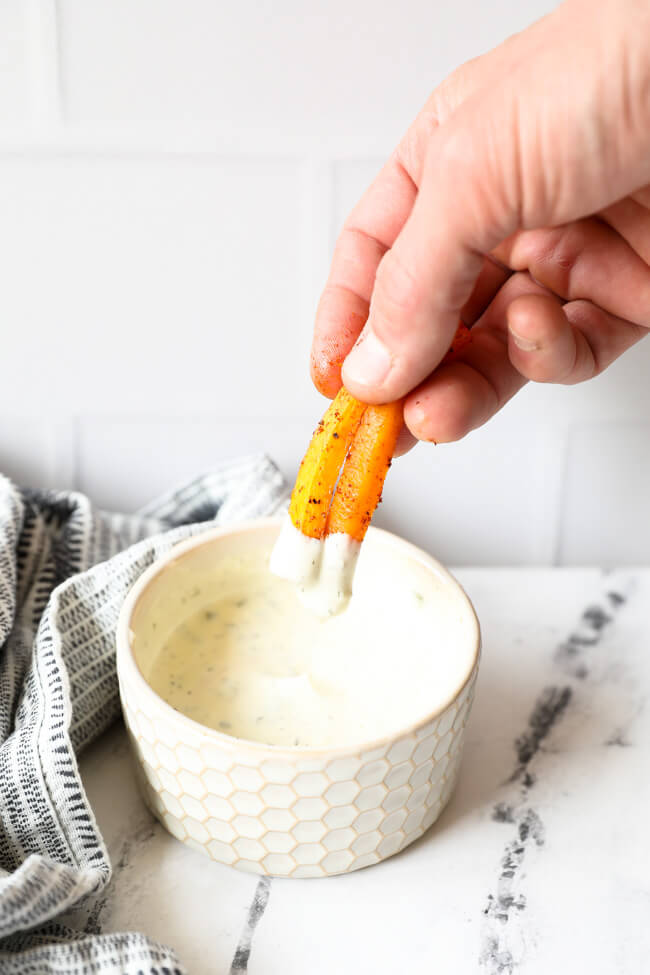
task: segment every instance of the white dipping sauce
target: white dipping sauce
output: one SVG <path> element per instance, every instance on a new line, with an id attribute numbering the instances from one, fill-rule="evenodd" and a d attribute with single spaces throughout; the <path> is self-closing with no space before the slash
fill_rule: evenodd
<path id="1" fill-rule="evenodd" d="M 300 603 L 292 583 L 274 577 L 268 570 L 268 547 L 222 562 L 194 598 L 192 612 L 168 635 L 153 660 L 146 680 L 170 705 L 200 723 L 238 737 L 280 746 L 338 746 L 371 742 L 421 721 L 448 701 L 469 674 L 476 647 L 476 625 L 463 594 L 431 568 L 392 550 L 378 558 L 377 546 L 363 545 L 354 582 L 354 595 L 344 613 L 321 620 Z"/>
<path id="2" fill-rule="evenodd" d="M 295 527 L 287 514 L 272 552 L 269 565 L 271 572 L 280 577 L 292 581 L 297 585 L 299 596 L 304 605 L 319 616 L 325 617 L 338 614 L 345 609 L 351 596 L 355 570 L 361 547 L 360 543 L 344 533 L 334 533 L 321 540 L 306 536 Z"/>

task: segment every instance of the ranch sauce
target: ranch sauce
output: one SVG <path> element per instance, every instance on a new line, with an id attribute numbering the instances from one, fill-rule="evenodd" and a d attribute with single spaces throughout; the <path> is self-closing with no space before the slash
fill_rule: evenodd
<path id="1" fill-rule="evenodd" d="M 462 596 L 447 581 L 416 561 L 402 557 L 378 558 L 371 546 L 364 546 L 355 580 L 355 593 L 344 613 L 322 620 L 301 604 L 291 583 L 274 577 L 268 570 L 268 551 L 250 552 L 221 566 L 222 584 L 217 577 L 194 597 L 194 608 L 166 637 L 153 661 L 146 680 L 172 707 L 200 723 L 233 736 L 283 746 L 333 746 L 369 742 L 410 726 L 447 702 L 467 674 L 473 650 L 472 620 Z"/>

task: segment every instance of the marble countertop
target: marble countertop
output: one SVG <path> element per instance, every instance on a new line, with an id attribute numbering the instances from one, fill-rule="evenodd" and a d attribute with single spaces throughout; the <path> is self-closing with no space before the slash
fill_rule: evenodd
<path id="1" fill-rule="evenodd" d="M 331 975 L 401 973 L 556 975 L 641 975 L 650 956 L 650 688 L 650 570 L 603 572 L 591 569 L 462 569 L 456 573 L 475 603 L 483 630 L 483 658 L 457 792 L 436 825 L 416 843 L 388 861 L 350 875 L 319 880 L 267 880 L 212 862 L 173 839 L 149 815 L 138 795 L 124 729 L 117 726 L 81 757 L 82 776 L 112 859 L 114 876 L 107 894 L 91 908 L 87 930 L 140 930 L 174 947 L 191 975 Z"/>

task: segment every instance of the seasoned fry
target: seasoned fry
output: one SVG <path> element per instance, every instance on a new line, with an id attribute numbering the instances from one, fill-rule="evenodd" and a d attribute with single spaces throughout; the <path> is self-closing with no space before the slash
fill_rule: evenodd
<path id="1" fill-rule="evenodd" d="M 366 406 L 354 398 L 342 387 L 317 427 L 299 470 L 291 498 L 289 514 L 294 526 L 306 536 L 319 539 L 325 535 L 327 519 L 332 495 L 342 465 Z"/>
<path id="2" fill-rule="evenodd" d="M 365 406 L 342 387 L 317 427 L 301 465 L 292 494 L 289 512 L 292 523 L 303 535 L 320 540 L 331 532 L 348 532 L 347 524 L 352 526 L 351 537 L 361 540 L 381 495 L 383 484 L 402 421 L 402 402 L 377 406 Z M 470 340 L 470 330 L 461 322 L 443 362 L 453 361 Z M 340 486 L 333 492 L 341 472 Z"/>
<path id="3" fill-rule="evenodd" d="M 450 347 L 442 362 L 444 363 L 453 361 L 468 344 L 471 340 L 471 333 L 469 328 L 461 321 L 458 326 Z"/>
<path id="4" fill-rule="evenodd" d="M 351 596 L 354 572 L 362 541 L 381 497 L 384 482 L 403 422 L 403 400 L 381 405 L 365 405 L 341 388 L 316 429 L 299 470 L 289 506 L 289 517 L 285 520 L 270 557 L 270 568 L 276 575 L 296 583 L 302 601 L 321 616 L 328 616 L 342 611 Z M 453 361 L 470 340 L 470 330 L 461 322 L 443 364 Z"/>
<path id="5" fill-rule="evenodd" d="M 346 458 L 332 502 L 326 527 L 326 535 L 338 532 L 346 534 L 358 542 L 363 540 L 373 514 L 380 501 L 385 478 L 390 466 L 396 443 L 403 421 L 402 400 L 388 404 L 366 407 Z"/>

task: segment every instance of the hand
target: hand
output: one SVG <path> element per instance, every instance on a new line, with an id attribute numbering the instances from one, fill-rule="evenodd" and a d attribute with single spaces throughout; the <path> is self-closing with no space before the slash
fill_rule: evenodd
<path id="1" fill-rule="evenodd" d="M 646 0 L 570 0 L 553 13 L 484 56 L 463 66 L 435 91 L 395 151 L 347 219 L 336 246 L 331 271 L 318 307 L 312 353 L 312 376 L 317 387 L 331 398 L 343 381 L 354 396 L 368 402 L 387 402 L 405 395 L 404 421 L 415 438 L 438 442 L 458 440 L 496 413 L 527 381 L 577 383 L 597 375 L 650 329 L 650 56 L 650 6 Z M 451 342 L 459 316 L 472 328 L 472 341 L 457 362 L 437 367 Z"/>

